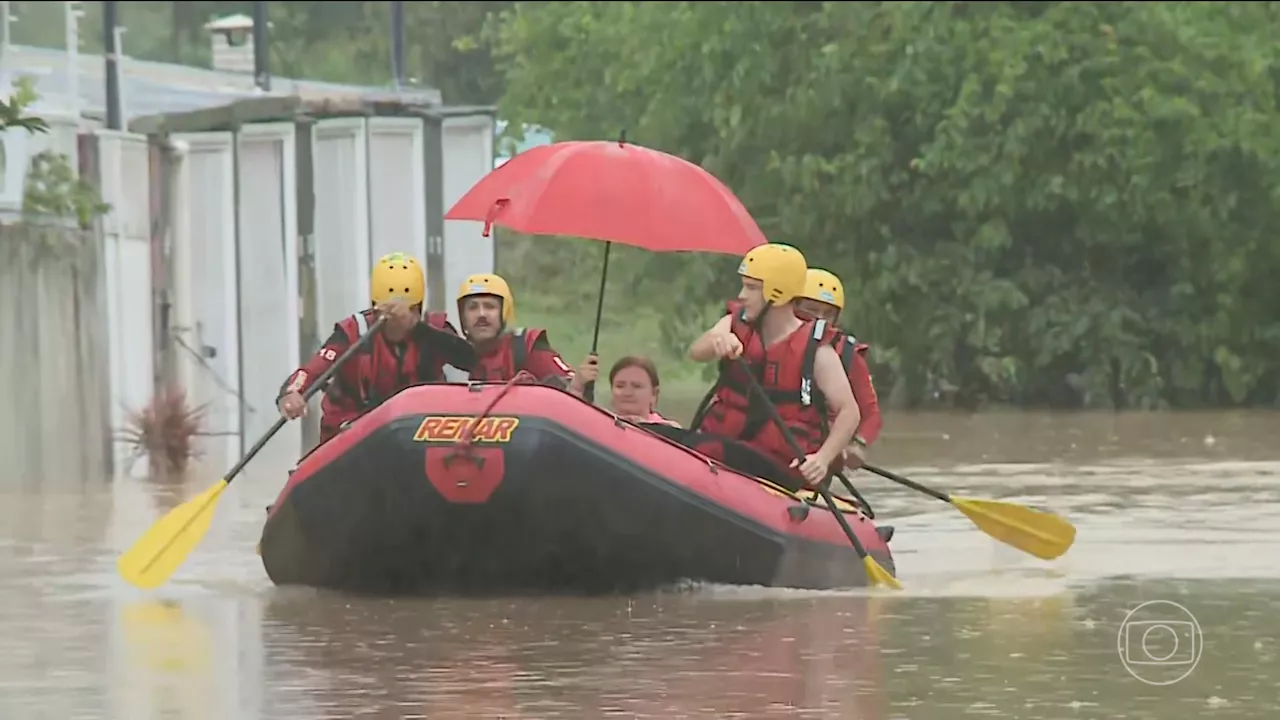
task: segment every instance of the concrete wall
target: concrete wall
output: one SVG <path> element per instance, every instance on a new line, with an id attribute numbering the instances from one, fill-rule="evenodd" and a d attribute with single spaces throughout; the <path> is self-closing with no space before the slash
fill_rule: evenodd
<path id="1" fill-rule="evenodd" d="M 76 489 L 86 482 L 103 480 L 109 471 L 107 339 L 102 323 L 105 314 L 100 312 L 101 284 L 101 251 L 98 234 L 56 225 L 16 224 L 0 225 L 0 349 L 0 383 L 6 390 L 4 402 L 0 402 L 0 456 L 5 459 L 0 475 L 0 488 L 25 488 Z"/>
<path id="2" fill-rule="evenodd" d="M 4 135 L 6 162 L 0 197 L 0 236 L 0 348 L 0 382 L 11 394 L 0 406 L 0 457 L 7 458 L 1 477 L 6 483 L 65 489 L 108 478 L 114 468 L 125 468 L 131 448 L 111 438 L 124 428 L 127 410 L 141 408 L 150 396 L 150 309 L 146 206 L 146 156 L 126 139 L 103 133 L 78 136 L 77 120 L 46 113 L 52 132 L 36 136 L 13 130 Z M 68 221 L 49 218 L 20 218 L 22 190 L 32 156 L 46 150 L 63 154 L 72 170 L 101 189 L 113 209 L 93 228 L 82 232 Z M 128 182 L 137 183 L 141 172 L 140 199 L 118 191 Z"/>

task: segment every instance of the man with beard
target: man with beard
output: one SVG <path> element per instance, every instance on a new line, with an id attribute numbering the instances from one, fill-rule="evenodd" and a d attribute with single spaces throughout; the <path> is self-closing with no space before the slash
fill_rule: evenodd
<path id="1" fill-rule="evenodd" d="M 469 277 L 462 283 L 457 295 L 457 306 L 463 334 L 475 349 L 478 357 L 477 363 L 470 373 L 470 379 L 481 381 L 509 381 L 521 370 L 527 371 L 542 382 L 555 385 L 581 397 L 587 384 L 596 380 L 599 372 L 598 358 L 590 353 L 575 373 L 550 344 L 545 330 L 536 328 L 512 328 L 515 318 L 514 298 L 507 282 L 497 274 L 477 274 Z"/>

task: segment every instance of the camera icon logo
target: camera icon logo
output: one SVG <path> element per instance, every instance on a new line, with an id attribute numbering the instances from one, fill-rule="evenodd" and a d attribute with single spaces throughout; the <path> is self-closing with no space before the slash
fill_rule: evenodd
<path id="1" fill-rule="evenodd" d="M 1145 602 L 1130 610 L 1120 625 L 1118 636 L 1118 650 L 1123 665 L 1133 677 L 1146 684 L 1158 686 L 1171 685 L 1188 677 L 1199 663 L 1203 649 L 1203 635 L 1199 623 L 1189 610 L 1174 601 L 1153 600 Z"/>

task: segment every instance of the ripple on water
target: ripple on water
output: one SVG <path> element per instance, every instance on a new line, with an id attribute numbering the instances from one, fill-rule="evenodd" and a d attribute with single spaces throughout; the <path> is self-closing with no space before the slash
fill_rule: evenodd
<path id="1" fill-rule="evenodd" d="M 1277 704 L 1275 618 L 1280 607 L 1280 464 L 1265 453 L 1280 423 L 1253 418 L 1247 423 L 1206 420 L 1212 427 L 1129 426 L 1145 420 L 1119 419 L 1090 447 L 1089 432 L 1060 419 L 943 419 L 949 429 L 885 447 L 887 455 L 910 445 L 894 469 L 951 492 L 1045 506 L 1073 520 L 1080 534 L 1066 556 L 1047 564 L 990 540 L 953 508 L 870 476 L 857 480 L 885 521 L 898 527 L 894 547 L 905 591 L 812 591 L 694 584 L 623 599 L 377 600 L 304 589 L 270 587 L 252 550 L 258 530 L 283 474 L 254 469 L 228 492 L 209 535 L 172 583 L 154 594 L 125 588 L 114 575 L 114 556 L 163 510 L 200 487 L 155 490 L 139 483 L 120 482 L 108 492 L 73 497 L 7 494 L 0 516 L 0 719 L 272 718 L 281 720 L 360 717 L 505 718 L 939 718 L 978 715 L 1039 719 L 1212 717 L 1270 720 Z M 1130 609 L 1150 599 L 1176 600 L 1192 612 L 1203 632 L 1203 659 L 1187 679 L 1165 688 L 1148 687 L 1127 673 L 1116 648 L 1120 624 Z M 1163 447 L 1173 455 L 1201 455 L 1183 462 L 1125 457 Z M 1054 461 L 1000 464 L 1001 453 L 1010 458 L 1047 457 Z"/>

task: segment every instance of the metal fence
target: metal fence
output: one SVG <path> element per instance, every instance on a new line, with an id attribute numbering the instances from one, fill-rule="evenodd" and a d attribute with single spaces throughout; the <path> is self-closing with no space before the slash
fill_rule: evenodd
<path id="1" fill-rule="evenodd" d="M 109 378 L 107 336 L 100 283 L 101 244 L 96 232 L 54 225 L 17 223 L 0 226 L 0 388 L 5 389 L 0 401 L 0 489 L 24 487 L 71 488 L 109 477 L 111 470 L 111 441 L 109 425 Z"/>

